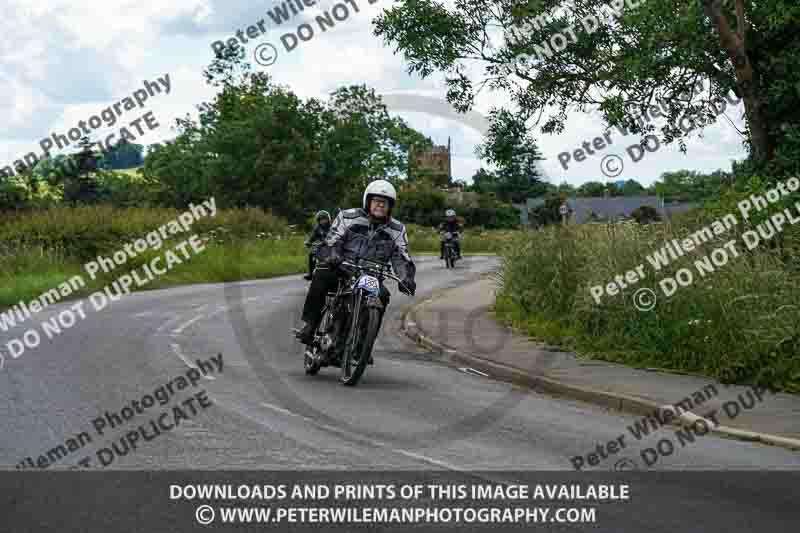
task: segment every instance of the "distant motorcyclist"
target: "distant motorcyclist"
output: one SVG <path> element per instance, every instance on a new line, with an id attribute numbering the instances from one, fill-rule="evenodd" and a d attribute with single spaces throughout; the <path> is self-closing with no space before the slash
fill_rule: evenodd
<path id="1" fill-rule="evenodd" d="M 324 243 L 331 226 L 331 216 L 327 211 L 321 210 L 315 216 L 316 223 L 311 233 L 303 244 L 309 249 L 308 262 L 308 274 L 303 278 L 311 281 L 316 263 L 316 257 L 319 247 Z"/>
<path id="2" fill-rule="evenodd" d="M 448 209 L 445 214 L 446 216 L 446 220 L 440 224 L 438 229 L 441 238 L 440 243 L 440 259 L 444 259 L 445 247 L 444 233 L 451 233 L 453 237 L 454 245 L 457 254 L 457 258 L 461 259 L 460 237 L 463 231 L 463 226 L 458 221 L 456 217 L 456 212 L 452 209 Z"/>
<path id="3" fill-rule="evenodd" d="M 320 249 L 318 257 L 320 264 L 315 271 L 304 305 L 302 318 L 306 325 L 296 334 L 299 341 L 307 345 L 313 342 L 314 334 L 320 321 L 327 292 L 336 290 L 342 261 L 354 261 L 361 258 L 384 263 L 390 261 L 396 275 L 404 281 L 399 287 L 402 293 L 413 295 L 416 289 L 415 279 L 416 267 L 409 254 L 406 229 L 403 224 L 390 216 L 397 199 L 396 189 L 386 180 L 376 180 L 368 185 L 363 195 L 361 207 L 340 212 L 334 222 L 324 244 Z M 380 314 L 382 318 L 391 296 L 385 287 L 381 287 L 380 297 L 383 307 Z"/>

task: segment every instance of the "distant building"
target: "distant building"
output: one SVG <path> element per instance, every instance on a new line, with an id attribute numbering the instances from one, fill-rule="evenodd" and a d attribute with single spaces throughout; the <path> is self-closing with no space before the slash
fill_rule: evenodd
<path id="1" fill-rule="evenodd" d="M 595 221 L 606 222 L 611 222 L 629 219 L 633 211 L 642 206 L 652 206 L 663 218 L 670 218 L 676 214 L 700 207 L 700 203 L 673 203 L 665 204 L 659 196 L 631 196 L 629 197 L 578 197 L 566 199 L 566 203 L 569 210 L 569 219 L 571 223 L 582 224 Z M 544 198 L 528 198 L 526 204 L 514 204 L 520 211 L 520 217 L 522 225 L 529 225 L 528 213 L 535 208 L 544 204 Z"/>
<path id="2" fill-rule="evenodd" d="M 411 152 L 411 157 L 415 172 L 421 175 L 430 176 L 434 184 L 441 185 L 449 185 L 452 177 L 452 165 L 451 140 L 449 136 L 447 146 L 434 146 L 430 149 L 426 150 L 418 150 L 412 147 Z"/>

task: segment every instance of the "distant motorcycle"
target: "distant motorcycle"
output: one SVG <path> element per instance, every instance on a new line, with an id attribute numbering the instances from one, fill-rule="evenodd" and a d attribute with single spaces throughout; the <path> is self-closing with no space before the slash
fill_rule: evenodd
<path id="1" fill-rule="evenodd" d="M 454 268 L 455 261 L 457 260 L 458 256 L 455 245 L 456 243 L 455 237 L 451 232 L 447 232 L 443 234 L 444 246 L 444 257 L 446 268 Z"/>
<path id="2" fill-rule="evenodd" d="M 341 278 L 336 292 L 328 293 L 321 320 L 313 341 L 306 349 L 304 356 L 304 367 L 307 375 L 316 375 L 322 366 L 335 366 L 341 369 L 340 381 L 346 385 L 353 386 L 357 384 L 371 358 L 373 346 L 379 332 L 381 310 L 383 305 L 378 297 L 385 278 L 393 279 L 402 284 L 401 280 L 391 273 L 391 265 L 361 259 L 356 262 L 344 261 L 339 268 L 348 274 Z"/>

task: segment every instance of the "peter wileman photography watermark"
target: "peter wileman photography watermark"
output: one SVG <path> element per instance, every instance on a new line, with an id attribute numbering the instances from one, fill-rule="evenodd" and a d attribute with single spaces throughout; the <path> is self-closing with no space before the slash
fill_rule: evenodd
<path id="1" fill-rule="evenodd" d="M 307 23 L 299 24 L 295 30 L 283 34 L 280 38 L 283 50 L 287 54 L 298 48 L 301 42 L 309 42 L 317 35 L 324 32 L 349 19 L 353 13 L 361 13 L 358 0 L 343 0 L 314 18 L 314 25 Z M 272 43 L 262 43 L 254 50 L 254 56 L 257 63 L 263 66 L 271 66 L 277 60 L 278 50 Z M 379 0 L 365 0 L 368 5 L 376 4 Z M 362 0 L 361 5 L 365 5 Z"/>
<path id="2" fill-rule="evenodd" d="M 549 39 L 532 45 L 534 54 L 539 61 L 543 61 L 547 58 L 552 58 L 555 54 L 564 50 L 572 43 L 578 42 L 581 29 L 588 35 L 594 34 L 599 28 L 608 24 L 615 17 L 621 17 L 626 9 L 634 9 L 640 6 L 644 0 L 613 0 L 608 4 L 597 5 L 598 13 L 590 13 L 580 19 L 580 28 L 574 25 L 563 27 L 560 31 L 552 33 Z M 552 13 L 535 16 L 532 23 L 523 22 L 510 27 L 511 40 L 517 45 L 528 45 L 532 29 L 542 30 L 561 15 L 557 12 L 564 9 L 559 7 Z M 518 54 L 511 62 L 510 66 L 514 68 L 519 61 L 530 62 L 531 56 L 527 54 Z"/>
<path id="3" fill-rule="evenodd" d="M 731 259 L 740 257 L 743 248 L 736 248 L 743 244 L 746 250 L 752 250 L 760 244 L 773 238 L 782 231 L 787 223 L 793 225 L 800 222 L 800 201 L 772 215 L 753 229 L 742 232 L 740 244 L 736 239 L 731 239 L 693 262 L 694 271 L 703 278 L 728 264 Z M 647 262 L 655 272 L 659 272 L 672 262 L 697 250 L 738 225 L 740 220 L 733 213 L 729 213 L 681 240 L 675 239 L 665 243 L 660 249 L 646 256 Z M 800 179 L 792 177 L 762 194 L 754 194 L 738 203 L 737 208 L 743 222 L 749 220 L 751 214 L 768 210 L 770 205 L 776 203 L 800 189 Z M 604 296 L 615 296 L 646 278 L 645 262 L 617 276 L 607 284 L 590 287 L 589 291 L 596 304 L 600 304 Z M 665 297 L 673 295 L 678 288 L 690 286 L 696 279 L 693 270 L 689 268 L 681 268 L 674 275 L 662 277 L 658 282 L 658 286 Z M 656 292 L 649 288 L 641 288 L 634 293 L 634 304 L 640 311 L 650 311 L 656 306 Z"/>
<path id="4" fill-rule="evenodd" d="M 145 102 L 151 97 L 161 93 L 163 87 L 165 94 L 169 94 L 171 90 L 171 83 L 169 73 L 153 81 L 145 80 L 142 88 L 136 89 L 133 93 L 85 120 L 79 121 L 76 126 L 68 130 L 66 134 L 54 133 L 40 140 L 39 145 L 43 152 L 41 156 L 32 151 L 10 164 L 0 168 L 0 182 L 4 178 L 9 178 L 32 169 L 42 158 L 49 157 L 52 150 L 56 149 L 61 150 L 70 146 L 71 142 L 78 142 L 85 136 L 91 135 L 93 131 L 105 127 L 114 127 L 125 112 L 144 107 Z M 130 142 L 134 142 L 138 139 L 128 128 L 135 128 L 140 138 L 147 133 L 142 126 L 143 121 L 148 131 L 152 131 L 160 126 L 152 112 L 148 112 L 108 135 L 103 140 L 96 142 L 103 154 L 112 149 L 111 142 L 117 136 Z"/>
<path id="5" fill-rule="evenodd" d="M 598 135 L 594 139 L 584 141 L 581 146 L 570 151 L 561 152 L 557 156 L 560 164 L 564 170 L 568 169 L 571 161 L 581 163 L 587 160 L 587 156 L 593 156 L 603 151 L 614 144 L 612 130 L 608 129 L 602 136 Z M 624 150 L 632 163 L 639 163 L 647 153 L 654 153 L 660 150 L 663 145 L 656 135 L 649 134 L 640 142 L 629 144 Z M 656 98 L 657 105 L 651 105 L 640 115 L 633 117 L 628 123 L 635 122 L 641 131 L 655 119 L 668 117 L 669 109 L 663 98 Z M 624 160 L 618 153 L 603 156 L 600 165 L 601 171 L 607 178 L 615 178 L 622 174 L 624 167 Z M 674 122 L 673 127 L 679 129 L 686 135 L 698 129 L 703 120 L 701 116 L 706 110 L 699 110 L 695 112 L 686 113 Z M 707 111 L 711 113 L 714 119 L 725 113 L 729 108 L 733 108 L 741 103 L 741 98 L 729 93 L 725 98 L 717 98 L 710 102 Z M 625 137 L 631 134 L 630 128 L 625 124 L 616 126 L 616 130 Z M 698 81 L 693 87 L 696 94 L 702 94 L 707 88 L 702 81 Z"/>
<path id="6" fill-rule="evenodd" d="M 71 437 L 40 454 L 36 460 L 29 456 L 16 465 L 17 470 L 32 468 L 44 469 L 67 459 L 73 459 L 76 453 L 94 443 L 93 438 L 108 438 L 107 433 L 111 430 L 120 430 L 138 415 L 149 415 L 148 410 L 157 405 L 162 408 L 171 402 L 177 402 L 176 395 L 181 391 L 190 387 L 197 388 L 201 379 L 223 371 L 223 355 L 219 354 L 206 360 L 196 360 L 196 368 L 192 368 L 164 384 L 157 387 L 153 391 L 127 403 L 117 410 L 106 411 L 92 419 L 90 423 L 94 431 L 78 431 Z M 177 405 L 154 415 L 113 442 L 97 449 L 94 455 L 98 464 L 104 468 L 110 466 L 117 458 L 125 456 L 137 449 L 137 443 L 149 442 L 179 426 L 181 420 L 189 420 L 212 405 L 205 389 L 201 389 L 182 401 Z M 79 459 L 71 469 L 92 467 L 92 455 Z"/>
<path id="7" fill-rule="evenodd" d="M 195 234 L 159 255 L 143 265 L 128 272 L 88 297 L 88 301 L 95 312 L 99 312 L 131 292 L 133 286 L 142 287 L 181 264 L 205 249 L 205 243 Z M 84 269 L 90 280 L 96 280 L 100 272 L 109 273 L 148 250 L 160 250 L 166 240 L 173 236 L 190 230 L 193 223 L 204 216 L 215 217 L 217 210 L 214 197 L 198 205 L 189 204 L 189 210 L 137 240 L 127 244 L 109 256 L 100 256 L 84 265 Z M 84 306 L 85 301 L 79 301 L 36 327 L 31 327 L 20 336 L 5 342 L 5 346 L 12 358 L 17 359 L 27 350 L 36 348 L 41 344 L 43 335 L 50 340 L 75 326 L 78 321 L 87 319 L 87 310 Z M 22 324 L 50 305 L 57 303 L 87 286 L 86 279 L 81 275 L 75 275 L 58 286 L 43 293 L 37 298 L 27 303 L 21 301 L 0 315 L 0 330 L 7 332 Z M 0 370 L 4 364 L 4 358 L 0 353 Z"/>
<path id="8" fill-rule="evenodd" d="M 604 443 L 599 443 L 590 451 L 585 454 L 572 457 L 570 461 L 575 470 L 582 470 L 587 467 L 599 466 L 602 462 L 618 454 L 668 425 L 679 423 L 679 428 L 673 432 L 674 440 L 668 436 L 664 436 L 652 447 L 642 448 L 639 453 L 641 461 L 648 467 L 652 466 L 662 457 L 672 456 L 676 450 L 685 448 L 697 441 L 696 437 L 706 436 L 713 429 L 722 425 L 720 417 L 723 411 L 728 420 L 734 420 L 743 412 L 754 408 L 763 401 L 766 392 L 775 393 L 760 387 L 750 387 L 746 392 L 738 394 L 736 398 L 725 402 L 721 405 L 722 409 L 715 409 L 699 417 L 692 412 L 720 395 L 716 385 L 709 384 L 696 391 L 671 405 L 666 405 L 637 420 L 616 438 Z M 638 462 L 625 456 L 614 463 L 614 470 L 625 470 L 638 469 Z"/>
<path id="9" fill-rule="evenodd" d="M 244 45 L 268 33 L 268 21 L 262 18 L 246 27 L 235 32 L 235 37 L 213 41 L 210 46 L 216 57 L 221 57 L 226 49 L 234 51 L 238 49 L 240 45 Z M 285 0 L 266 12 L 270 20 L 277 26 L 289 21 L 303 12 L 307 8 L 318 7 L 333 0 Z"/>

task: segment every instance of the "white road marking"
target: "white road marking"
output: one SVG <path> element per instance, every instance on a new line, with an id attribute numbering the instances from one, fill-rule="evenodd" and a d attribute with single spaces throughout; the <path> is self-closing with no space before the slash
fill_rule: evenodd
<path id="1" fill-rule="evenodd" d="M 171 343 L 171 347 L 173 351 L 188 367 L 196 369 L 199 368 L 194 363 L 188 360 L 182 352 L 180 345 L 176 343 Z"/>
<path id="2" fill-rule="evenodd" d="M 270 404 L 261 401 L 261 405 L 273 410 L 289 416 L 300 416 L 292 412 L 281 407 Z"/>
<path id="3" fill-rule="evenodd" d="M 205 317 L 206 316 L 201 314 L 196 316 L 188 321 L 182 324 L 171 332 L 174 334 L 181 334 L 183 330 L 192 324 Z"/>
<path id="4" fill-rule="evenodd" d="M 181 319 L 182 315 L 176 315 L 174 317 L 164 321 L 156 330 L 157 333 L 160 332 L 169 325 L 170 325 L 174 322 Z"/>
<path id="5" fill-rule="evenodd" d="M 472 368 L 464 367 L 460 367 L 459 370 L 465 373 L 471 374 L 475 374 L 479 375 L 483 377 L 490 377 L 489 375 L 480 371 L 476 370 Z"/>
<path id="6" fill-rule="evenodd" d="M 230 307 L 226 305 L 220 307 L 212 313 L 211 313 L 207 315 L 208 317 L 215 316 L 222 313 L 227 312 L 230 308 Z"/>
<path id="7" fill-rule="evenodd" d="M 176 343 L 171 343 L 171 347 L 173 352 L 190 368 L 196 369 L 198 368 L 196 364 L 188 360 L 182 352 L 180 345 Z M 214 380 L 217 379 L 213 376 L 207 375 L 203 375 L 204 378 L 210 380 Z"/>
<path id="8" fill-rule="evenodd" d="M 155 313 L 152 311 L 145 311 L 143 312 L 142 312 L 132 315 L 135 318 L 142 318 L 146 317 L 151 316 Z"/>
<path id="9" fill-rule="evenodd" d="M 406 456 L 445 468 L 458 471 L 463 471 L 465 470 L 449 463 L 418 454 L 404 450 L 400 449 L 393 449 L 392 451 Z"/>

